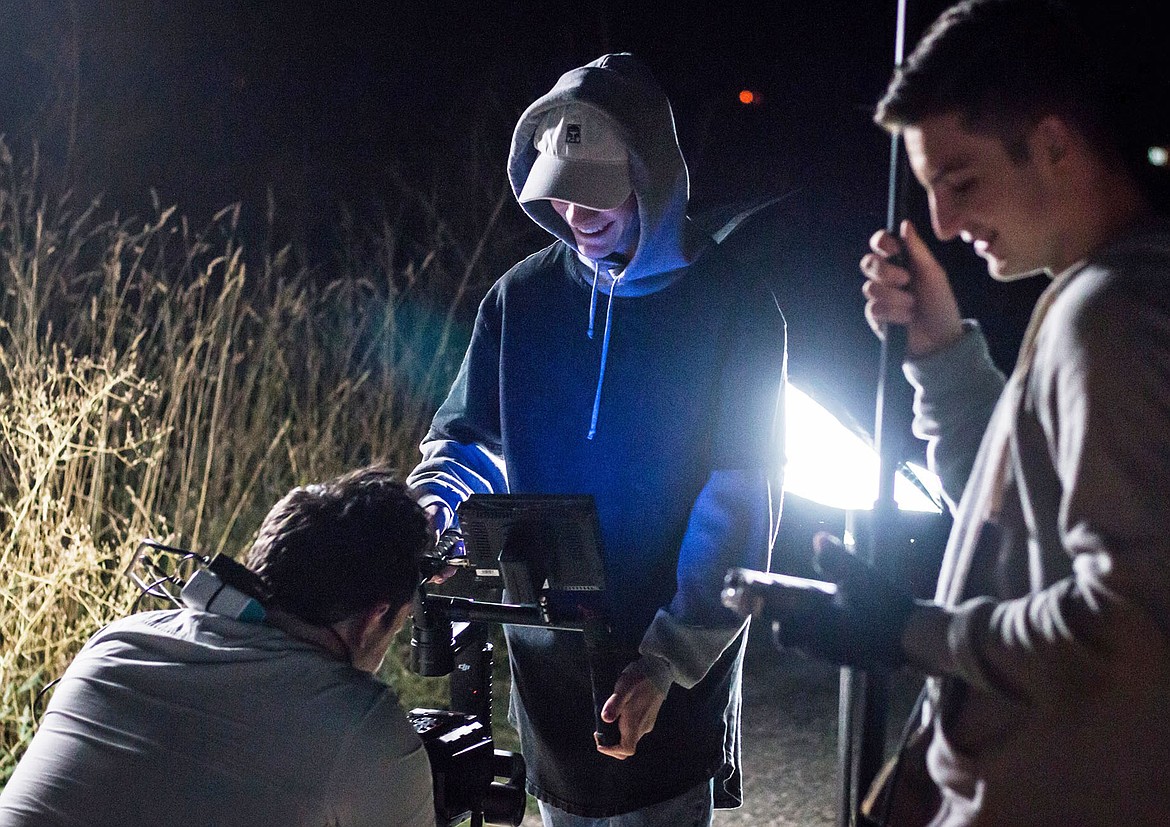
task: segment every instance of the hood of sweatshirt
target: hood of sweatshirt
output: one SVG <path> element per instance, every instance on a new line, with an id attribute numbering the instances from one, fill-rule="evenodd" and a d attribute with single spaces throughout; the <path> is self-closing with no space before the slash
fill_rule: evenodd
<path id="1" fill-rule="evenodd" d="M 628 53 L 610 54 L 563 74 L 551 90 L 528 107 L 513 132 L 508 168 L 513 193 L 518 199 L 538 154 L 534 141 L 536 131 L 548 111 L 571 104 L 594 107 L 613 121 L 629 152 L 631 181 L 637 202 L 640 235 L 635 252 L 628 263 L 618 261 L 589 262 L 595 273 L 625 270 L 611 289 L 605 279 L 597 287 L 618 296 L 637 296 L 655 292 L 672 282 L 702 251 L 709 239 L 686 217 L 689 194 L 688 171 L 678 143 L 672 109 L 664 92 L 644 65 Z M 576 251 L 577 247 L 570 228 L 546 198 L 520 205 L 534 221 Z"/>

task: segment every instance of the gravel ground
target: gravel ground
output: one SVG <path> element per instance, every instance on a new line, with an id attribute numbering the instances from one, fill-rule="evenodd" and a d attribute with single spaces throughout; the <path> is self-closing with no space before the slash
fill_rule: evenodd
<path id="1" fill-rule="evenodd" d="M 775 652 L 760 633 L 749 644 L 744 676 L 743 747 L 745 805 L 737 809 L 716 811 L 713 827 L 832 827 L 836 822 L 837 762 L 837 716 L 839 671 L 834 667 L 804 658 L 795 652 Z M 908 676 L 896 676 L 891 690 L 890 737 L 896 737 L 920 687 L 920 682 Z M 532 801 L 522 827 L 540 827 L 541 821 Z"/>
<path id="2" fill-rule="evenodd" d="M 836 824 L 839 669 L 790 652 L 779 653 L 769 647 L 762 637 L 750 647 L 744 675 L 743 749 L 745 805 L 735 810 L 716 811 L 714 827 L 774 825 L 778 827 L 829 827 Z M 921 687 L 921 680 L 909 675 L 896 675 L 892 681 L 888 724 L 889 740 L 896 740 Z"/>
<path id="3" fill-rule="evenodd" d="M 834 824 L 837 777 L 836 762 L 838 683 L 839 670 L 789 652 L 780 653 L 762 646 L 754 646 L 745 667 L 743 725 L 744 805 L 736 810 L 717 811 L 714 822 L 718 827 L 734 825 L 796 825 L 810 827 Z"/>

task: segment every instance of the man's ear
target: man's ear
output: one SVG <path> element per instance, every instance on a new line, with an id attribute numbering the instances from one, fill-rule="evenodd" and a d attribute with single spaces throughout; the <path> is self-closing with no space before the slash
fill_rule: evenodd
<path id="1" fill-rule="evenodd" d="M 341 623 L 344 631 L 338 631 L 349 646 L 352 665 L 359 670 L 376 673 L 385 655 L 392 638 L 391 631 L 394 616 L 388 603 L 379 603 L 372 607 L 351 616 Z"/>
<path id="2" fill-rule="evenodd" d="M 375 635 L 380 636 L 384 634 L 389 624 L 393 622 L 394 616 L 391 612 L 389 603 L 382 602 L 377 604 L 362 612 L 358 616 L 358 631 L 360 642 L 364 644 Z"/>
<path id="3" fill-rule="evenodd" d="M 1079 137 L 1066 120 L 1057 115 L 1046 115 L 1034 127 L 1028 139 L 1031 157 L 1038 163 L 1048 168 L 1063 167 Z"/>
<path id="4" fill-rule="evenodd" d="M 395 634 L 402 629 L 408 619 L 410 619 L 414 607 L 413 602 L 408 601 L 396 612 L 392 615 L 388 610 L 386 618 L 391 620 Z"/>

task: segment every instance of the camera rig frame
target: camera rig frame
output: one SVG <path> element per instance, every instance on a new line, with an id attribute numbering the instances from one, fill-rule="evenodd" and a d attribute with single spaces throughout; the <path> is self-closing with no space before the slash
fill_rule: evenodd
<path id="1" fill-rule="evenodd" d="M 480 725 L 491 736 L 493 646 L 487 635 L 491 624 L 527 626 L 583 634 L 592 687 L 596 736 L 599 744 L 610 746 L 621 741 L 617 724 L 602 721 L 599 711 L 611 693 L 617 676 L 613 659 L 609 624 L 600 606 L 605 584 L 600 535 L 594 499 L 587 495 L 474 495 L 462 503 L 457 512 L 457 526 L 445 531 L 422 567 L 423 580 L 415 595 L 411 647 L 411 669 L 428 678 L 450 675 L 451 714 L 469 716 L 450 722 L 453 727 Z M 523 816 L 523 759 L 518 755 L 496 750 L 496 768 L 509 767 L 513 772 L 505 786 L 516 786 L 522 791 L 518 811 L 500 812 L 499 805 L 507 803 L 498 791 L 490 791 L 478 809 L 465 809 L 466 795 L 450 796 L 456 808 L 439 814 L 452 827 L 470 816 L 472 827 L 488 822 L 518 825 Z M 473 572 L 476 583 L 501 592 L 507 603 L 434 592 L 428 580 L 451 565 Z M 453 790 L 461 781 L 444 768 L 446 748 L 424 739 L 431 751 L 432 767 L 440 766 L 435 785 Z M 434 710 L 411 710 L 416 719 L 432 719 Z"/>

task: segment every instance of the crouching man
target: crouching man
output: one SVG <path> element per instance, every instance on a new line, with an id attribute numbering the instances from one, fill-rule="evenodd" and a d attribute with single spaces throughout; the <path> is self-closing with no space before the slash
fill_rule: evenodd
<path id="1" fill-rule="evenodd" d="M 327 483 L 294 489 L 271 509 L 245 562 L 274 595 L 263 623 L 188 608 L 137 614 L 108 625 L 87 643 L 65 674 L 26 753 L 0 797 L 0 825 L 304 825 L 435 825 L 431 775 L 425 752 L 390 687 L 374 676 L 393 638 L 406 619 L 418 578 L 418 558 L 432 540 L 421 508 L 389 471 L 377 467 L 358 470 Z"/>

